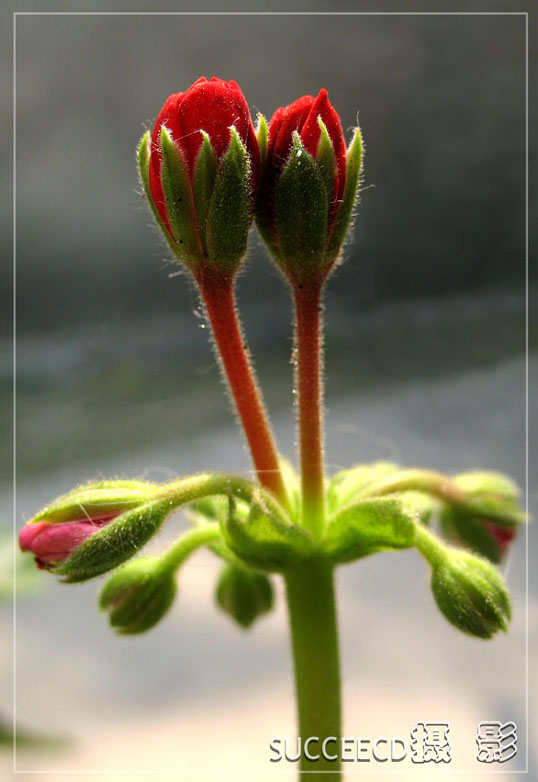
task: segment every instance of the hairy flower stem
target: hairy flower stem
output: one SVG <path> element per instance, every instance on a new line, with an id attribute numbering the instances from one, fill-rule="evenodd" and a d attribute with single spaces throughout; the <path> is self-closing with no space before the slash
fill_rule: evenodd
<path id="1" fill-rule="evenodd" d="M 322 534 L 325 519 L 325 495 L 324 490 L 322 381 L 323 359 L 321 333 L 322 321 L 322 309 L 321 300 L 322 282 L 315 282 L 294 286 L 294 294 L 296 325 L 295 337 L 296 353 L 296 383 L 298 395 L 299 437 L 303 508 L 303 524 L 316 538 Z"/>
<path id="2" fill-rule="evenodd" d="M 263 486 L 272 491 L 285 508 L 290 508 L 279 464 L 273 436 L 264 407 L 261 394 L 256 382 L 254 373 L 236 312 L 233 277 L 217 277 L 214 273 L 198 279 L 199 285 L 218 351 L 252 456 L 259 481 Z"/>
<path id="3" fill-rule="evenodd" d="M 219 539 L 221 535 L 220 525 L 216 522 L 207 524 L 189 530 L 180 536 L 169 548 L 161 558 L 161 566 L 163 570 L 177 570 L 190 555 L 200 547 Z"/>
<path id="4" fill-rule="evenodd" d="M 294 662 L 298 721 L 298 735 L 304 740 L 311 736 L 319 737 L 319 741 L 311 744 L 309 750 L 311 755 L 320 754 L 319 760 L 310 761 L 302 755 L 299 770 L 308 772 L 308 778 L 339 782 L 341 778 L 340 746 L 341 742 L 341 709 L 338 637 L 333 572 L 331 564 L 321 559 L 313 559 L 302 563 L 287 573 L 285 577 Z M 336 739 L 327 742 L 325 754 L 321 750 L 322 742 L 330 737 Z M 335 760 L 329 760 L 324 754 L 337 756 Z"/>

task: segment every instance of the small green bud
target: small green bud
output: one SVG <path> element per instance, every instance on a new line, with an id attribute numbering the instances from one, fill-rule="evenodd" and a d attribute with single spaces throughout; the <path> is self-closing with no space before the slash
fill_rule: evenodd
<path id="1" fill-rule="evenodd" d="M 216 600 L 221 609 L 227 613 L 243 627 L 248 629 L 259 616 L 270 611 L 273 605 L 273 590 L 269 578 L 263 573 L 230 564 L 225 564 L 221 571 L 216 589 Z"/>
<path id="2" fill-rule="evenodd" d="M 129 562 L 118 570 L 106 581 L 99 598 L 99 607 L 109 613 L 110 624 L 119 634 L 138 634 L 146 631 L 158 623 L 167 612 L 172 604 L 176 595 L 177 589 L 173 570 L 163 569 L 160 558 L 142 557 Z"/>
<path id="3" fill-rule="evenodd" d="M 499 630 L 506 631 L 511 615 L 510 597 L 502 577 L 489 562 L 473 554 L 455 549 L 445 549 L 446 556 L 441 558 L 433 564 L 431 587 L 437 605 L 448 621 L 467 634 L 483 638 L 490 638 Z"/>

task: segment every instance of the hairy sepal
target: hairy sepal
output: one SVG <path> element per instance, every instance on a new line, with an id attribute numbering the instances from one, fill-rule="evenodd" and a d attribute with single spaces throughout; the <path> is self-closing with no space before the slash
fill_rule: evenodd
<path id="1" fill-rule="evenodd" d="M 324 269 L 326 262 L 328 211 L 327 189 L 322 171 L 303 145 L 298 134 L 294 131 L 293 144 L 288 161 L 278 181 L 275 206 L 278 243 L 279 262 L 284 272 L 298 284 L 302 284 Z"/>
<path id="2" fill-rule="evenodd" d="M 55 574 L 65 576 L 64 581 L 71 583 L 87 580 L 113 569 L 135 555 L 159 529 L 167 516 L 175 506 L 170 500 L 160 499 L 143 505 L 133 510 L 123 513 L 91 536 L 62 563 L 54 569 Z"/>
<path id="3" fill-rule="evenodd" d="M 363 144 L 360 129 L 357 126 L 346 156 L 346 175 L 344 191 L 328 244 L 328 256 L 334 259 L 338 256 L 351 220 L 357 196 L 363 161 Z"/>
<path id="4" fill-rule="evenodd" d="M 161 130 L 161 147 L 162 157 L 161 178 L 166 207 L 167 216 L 171 226 L 178 257 L 190 268 L 194 270 L 203 258 L 203 251 L 200 238 L 192 189 L 187 169 L 181 153 L 164 125 Z"/>
<path id="5" fill-rule="evenodd" d="M 224 272 L 234 274 L 246 254 L 248 233 L 250 224 L 251 200 L 249 165 L 248 154 L 236 130 L 233 126 L 230 130 L 230 144 L 219 165 L 208 210 L 206 233 L 207 254 L 210 265 L 214 265 Z"/>

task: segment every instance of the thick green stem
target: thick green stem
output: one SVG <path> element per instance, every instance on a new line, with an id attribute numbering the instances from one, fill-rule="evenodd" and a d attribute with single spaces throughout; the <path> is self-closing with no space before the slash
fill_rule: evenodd
<path id="1" fill-rule="evenodd" d="M 323 359 L 321 335 L 322 317 L 321 297 L 322 283 L 316 281 L 302 285 L 296 285 L 294 289 L 296 326 L 296 381 L 298 397 L 299 437 L 303 507 L 303 524 L 316 538 L 321 536 L 325 521 L 324 466 L 323 459 L 323 406 L 322 379 Z"/>
<path id="2" fill-rule="evenodd" d="M 313 559 L 303 563 L 287 573 L 285 577 L 293 653 L 298 717 L 298 734 L 303 742 L 310 737 L 319 737 L 319 742 L 312 741 L 309 748 L 310 755 L 320 755 L 318 760 L 309 760 L 302 754 L 299 770 L 310 772 L 307 778 L 339 782 L 341 778 L 340 744 L 341 740 L 341 708 L 338 636 L 333 574 L 333 565 L 322 559 Z M 326 753 L 321 752 L 323 741 L 331 737 L 335 739 L 326 742 Z M 327 759 L 324 754 L 335 756 L 334 760 Z"/>

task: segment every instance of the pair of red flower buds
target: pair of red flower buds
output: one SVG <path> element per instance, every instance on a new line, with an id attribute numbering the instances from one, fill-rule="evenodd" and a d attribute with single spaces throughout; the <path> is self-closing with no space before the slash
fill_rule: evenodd
<path id="1" fill-rule="evenodd" d="M 361 137 L 358 128 L 347 152 L 339 116 L 329 102 L 326 89 L 315 98 L 306 95 L 288 106 L 277 109 L 268 126 L 261 114 L 255 131 L 246 101 L 237 83 L 214 78 L 197 80 L 187 91 L 170 96 L 160 112 L 152 134 L 146 133 L 138 146 L 139 173 L 152 211 L 176 257 L 188 267 L 201 288 L 233 278 L 246 253 L 249 228 L 254 215 L 275 260 L 293 284 L 322 283 L 338 257 L 357 194 L 362 155 Z M 65 497 L 60 509 L 48 508 L 24 527 L 20 534 L 20 548 L 34 552 L 39 567 L 53 568 L 79 549 L 83 542 L 127 510 L 148 501 L 148 487 L 140 482 L 133 488 L 128 486 L 126 504 L 116 498 L 108 505 L 111 487 L 107 484 L 78 489 Z"/>
<path id="2" fill-rule="evenodd" d="M 152 133 L 144 135 L 139 148 L 139 165 L 145 192 L 154 214 L 175 255 L 189 268 L 199 283 L 215 271 L 231 277 L 245 256 L 249 226 L 254 213 L 261 233 L 278 265 L 293 284 L 324 280 L 337 259 L 351 216 L 357 192 L 362 158 L 361 136 L 357 128 L 347 151 L 339 116 L 330 103 L 325 88 L 316 97 L 304 96 L 288 106 L 277 109 L 268 125 L 261 114 L 255 131 L 246 101 L 237 83 L 214 78 L 209 81 L 202 77 L 185 92 L 171 95 L 163 106 Z"/>

